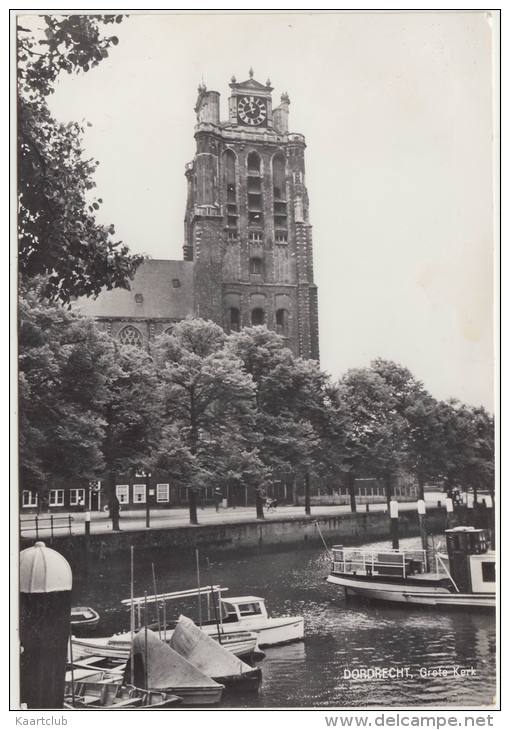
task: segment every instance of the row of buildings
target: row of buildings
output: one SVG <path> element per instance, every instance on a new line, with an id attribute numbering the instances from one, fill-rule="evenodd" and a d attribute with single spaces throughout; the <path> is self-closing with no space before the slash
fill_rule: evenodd
<path id="1" fill-rule="evenodd" d="M 120 475 L 117 480 L 115 491 L 122 509 L 165 509 L 188 505 L 188 494 L 186 488 L 174 482 L 162 473 L 154 473 L 148 477 L 143 474 Z M 21 490 L 21 510 L 25 513 L 49 513 L 84 511 L 108 511 L 108 497 L 103 484 L 98 481 L 75 486 L 61 485 L 49 490 L 41 496 L 30 490 Z M 276 480 L 268 482 L 265 488 L 267 497 L 276 498 L 280 503 L 299 504 L 304 501 L 302 485 L 297 487 L 291 481 Z M 356 479 L 355 488 L 357 504 L 384 502 L 386 498 L 384 487 L 376 478 Z M 220 490 L 224 506 L 232 507 L 253 505 L 255 501 L 254 491 L 245 486 L 225 483 Z M 350 498 L 347 486 L 313 486 L 311 498 L 314 504 L 349 504 Z M 415 501 L 417 497 L 417 487 L 411 480 L 402 478 L 396 487 L 394 497 L 399 501 Z M 217 498 L 213 487 L 206 487 L 198 495 L 199 506 L 213 505 Z"/>

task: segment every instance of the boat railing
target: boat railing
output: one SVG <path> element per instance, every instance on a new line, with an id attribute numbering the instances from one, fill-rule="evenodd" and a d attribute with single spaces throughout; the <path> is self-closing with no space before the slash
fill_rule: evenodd
<path id="1" fill-rule="evenodd" d="M 393 550 L 381 550 L 375 549 L 367 550 L 355 548 L 345 548 L 341 546 L 333 546 L 332 550 L 333 556 L 333 571 L 354 574 L 359 573 L 367 575 L 379 574 L 405 577 L 414 573 L 424 573 L 426 564 L 426 554 L 424 550 L 411 550 L 407 551 Z"/>

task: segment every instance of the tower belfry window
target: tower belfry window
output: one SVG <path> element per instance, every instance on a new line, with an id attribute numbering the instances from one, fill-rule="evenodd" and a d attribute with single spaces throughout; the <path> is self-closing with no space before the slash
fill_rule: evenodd
<path id="1" fill-rule="evenodd" d="M 287 240 L 287 210 L 286 187 L 285 158 L 278 153 L 273 159 L 272 167 L 273 179 L 273 206 L 275 237 L 277 242 L 282 242 Z"/>
<path id="2" fill-rule="evenodd" d="M 247 190 L 248 224 L 253 227 L 263 227 L 263 199 L 261 181 L 261 161 L 259 155 L 255 152 L 249 152 L 247 160 Z"/>
<path id="3" fill-rule="evenodd" d="M 257 257 L 252 257 L 249 262 L 250 268 L 250 274 L 259 275 L 263 275 L 263 262 L 261 258 Z"/>
<path id="4" fill-rule="evenodd" d="M 228 240 L 233 240 L 237 238 L 238 214 L 236 180 L 236 157 L 233 151 L 228 149 L 223 153 L 223 176 L 225 203 L 227 222 L 227 227 L 229 231 Z M 234 236 L 230 235 L 234 231 Z"/>

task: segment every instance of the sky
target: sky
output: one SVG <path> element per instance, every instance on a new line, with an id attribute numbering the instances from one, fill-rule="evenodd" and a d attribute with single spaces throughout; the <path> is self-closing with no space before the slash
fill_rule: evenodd
<path id="1" fill-rule="evenodd" d="M 337 379 L 350 368 L 367 366 L 378 356 L 406 365 L 436 398 L 455 398 L 493 410 L 493 343 L 494 177 L 492 65 L 496 20 L 486 12 L 388 12 L 132 15 L 113 29 L 120 41 L 104 62 L 86 74 L 64 76 L 50 100 L 51 111 L 62 121 L 88 120 L 84 142 L 87 154 L 99 160 L 95 194 L 104 200 L 97 219 L 115 226 L 117 234 L 132 250 L 156 258 L 181 259 L 186 186 L 183 166 L 194 157 L 194 110 L 199 82 L 221 93 L 222 118 L 226 120 L 230 78 L 246 79 L 251 65 L 258 81 L 272 80 L 274 107 L 285 90 L 291 98 L 289 130 L 306 135 L 306 177 L 314 242 L 315 279 L 319 289 L 320 365 Z"/>

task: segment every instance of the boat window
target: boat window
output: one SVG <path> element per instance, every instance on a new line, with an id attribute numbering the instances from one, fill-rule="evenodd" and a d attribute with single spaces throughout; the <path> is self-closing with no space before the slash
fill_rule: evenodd
<path id="1" fill-rule="evenodd" d="M 483 582 L 490 582 L 492 583 L 496 581 L 495 562 L 482 561 L 482 578 Z"/>
<path id="2" fill-rule="evenodd" d="M 259 603 L 249 603 L 245 604 L 238 604 L 239 611 L 241 615 L 260 614 L 262 611 Z"/>
<path id="3" fill-rule="evenodd" d="M 222 600 L 222 607 L 226 616 L 232 616 L 232 615 L 236 616 L 237 614 L 235 607 L 230 604 L 229 604 Z"/>

